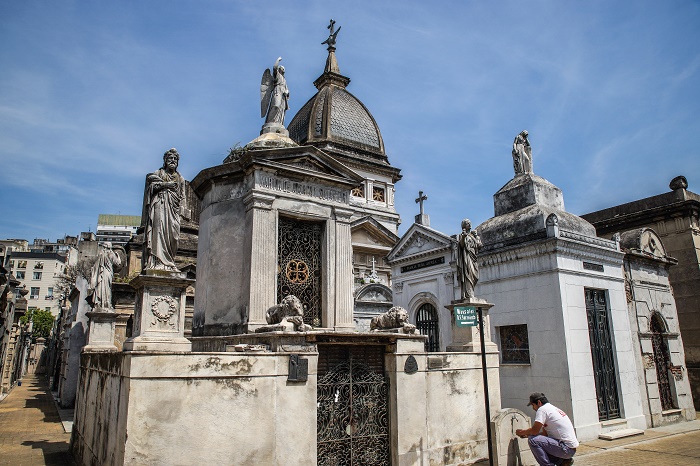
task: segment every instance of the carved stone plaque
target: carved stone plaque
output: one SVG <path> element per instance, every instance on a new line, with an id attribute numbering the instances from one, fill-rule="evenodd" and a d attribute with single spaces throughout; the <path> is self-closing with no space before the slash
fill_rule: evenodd
<path id="1" fill-rule="evenodd" d="M 418 370 L 418 365 L 416 360 L 414 356 L 410 355 L 406 360 L 404 367 L 404 372 L 407 374 L 413 374 L 417 372 Z"/>
<path id="2" fill-rule="evenodd" d="M 308 379 L 308 359 L 302 359 L 298 354 L 290 355 L 288 373 L 288 381 L 293 382 L 306 382 Z"/>

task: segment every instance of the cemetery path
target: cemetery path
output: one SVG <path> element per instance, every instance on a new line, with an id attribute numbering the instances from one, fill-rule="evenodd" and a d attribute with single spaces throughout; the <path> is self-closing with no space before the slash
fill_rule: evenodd
<path id="1" fill-rule="evenodd" d="M 43 465 L 61 466 L 73 464 L 69 451 L 70 434 L 65 432 L 52 397 L 48 389 L 48 383 L 43 375 L 28 375 L 23 378 L 21 386 L 16 386 L 0 404 L 0 465 L 26 466 Z"/>

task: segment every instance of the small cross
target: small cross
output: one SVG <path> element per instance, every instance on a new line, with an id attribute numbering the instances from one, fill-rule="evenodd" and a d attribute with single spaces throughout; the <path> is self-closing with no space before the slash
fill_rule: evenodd
<path id="1" fill-rule="evenodd" d="M 375 271 L 375 267 L 376 261 L 373 255 L 371 262 L 372 264 L 372 269 L 373 273 Z"/>
<path id="2" fill-rule="evenodd" d="M 420 215 L 424 215 L 424 210 L 423 201 L 427 200 L 428 198 L 427 196 L 423 194 L 423 191 L 419 191 L 419 196 L 416 200 L 415 198 L 415 202 L 420 204 Z"/>

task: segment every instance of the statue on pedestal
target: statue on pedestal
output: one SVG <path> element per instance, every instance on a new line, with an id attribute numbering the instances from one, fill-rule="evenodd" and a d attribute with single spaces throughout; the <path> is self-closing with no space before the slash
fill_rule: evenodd
<path id="1" fill-rule="evenodd" d="M 516 137 L 514 141 L 512 150 L 514 171 L 516 176 L 527 173 L 533 173 L 532 152 L 528 138 L 528 134 L 527 130 L 522 130 Z"/>
<path id="2" fill-rule="evenodd" d="M 274 64 L 272 74 L 269 68 L 265 70 L 261 82 L 261 117 L 266 117 L 265 125 L 275 124 L 284 127 L 284 122 L 285 113 L 289 108 L 288 104 L 289 96 L 289 91 L 286 83 L 284 66 L 279 65 L 282 58 L 280 56 Z"/>
<path id="3" fill-rule="evenodd" d="M 180 232 L 180 218 L 185 206 L 185 180 L 177 171 L 180 157 L 176 149 L 172 148 L 165 153 L 163 157 L 164 162 L 162 168 L 147 176 L 144 197 L 144 203 L 143 216 L 145 228 L 144 233 L 144 254 L 143 258 L 145 270 L 163 270 L 173 272 L 179 272 L 175 264 Z"/>
<path id="4" fill-rule="evenodd" d="M 86 301 L 94 308 L 112 309 L 112 285 L 115 267 L 119 268 L 123 264 L 120 256 L 114 251 L 110 242 L 106 242 L 100 245 L 96 261 L 92 268 Z"/>
<path id="5" fill-rule="evenodd" d="M 474 290 L 476 284 L 479 278 L 479 273 L 477 259 L 478 250 L 483 246 L 479 237 L 475 231 L 471 231 L 471 223 L 469 219 L 462 220 L 462 231 L 459 236 L 458 253 L 458 269 L 462 300 L 467 300 L 475 297 Z"/>

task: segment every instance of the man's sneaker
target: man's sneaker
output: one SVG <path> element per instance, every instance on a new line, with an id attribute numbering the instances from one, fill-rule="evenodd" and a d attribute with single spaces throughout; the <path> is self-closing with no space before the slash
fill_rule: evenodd
<path id="1" fill-rule="evenodd" d="M 562 466 L 569 466 L 573 465 L 574 461 L 574 459 L 572 458 L 568 459 L 566 459 L 559 465 Z"/>

